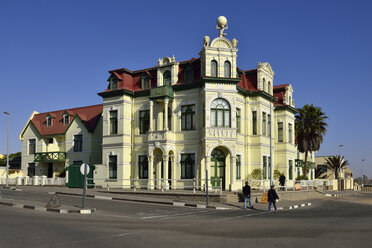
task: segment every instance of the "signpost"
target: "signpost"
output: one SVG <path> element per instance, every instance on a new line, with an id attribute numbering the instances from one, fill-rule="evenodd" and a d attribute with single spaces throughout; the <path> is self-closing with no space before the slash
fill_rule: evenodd
<path id="1" fill-rule="evenodd" d="M 90 169 L 88 164 L 87 163 L 83 163 L 80 168 L 80 172 L 84 175 L 84 179 L 83 192 L 82 209 L 86 208 L 85 207 L 86 192 L 87 182 L 87 174 L 89 173 Z"/>

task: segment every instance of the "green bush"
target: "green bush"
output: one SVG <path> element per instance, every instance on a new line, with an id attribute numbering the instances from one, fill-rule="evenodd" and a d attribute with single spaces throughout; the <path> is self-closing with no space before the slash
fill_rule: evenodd
<path id="1" fill-rule="evenodd" d="M 308 177 L 303 175 L 299 175 L 301 176 L 297 176 L 296 179 L 297 180 L 308 180 Z"/>
<path id="2" fill-rule="evenodd" d="M 263 177 L 263 173 L 261 169 L 254 169 L 251 173 L 250 177 L 255 180 L 261 180 Z"/>
<path id="3" fill-rule="evenodd" d="M 273 176 L 275 180 L 278 180 L 279 178 L 282 174 L 282 172 L 281 172 L 277 169 L 275 169 L 274 172 Z"/>
<path id="4" fill-rule="evenodd" d="M 64 178 L 65 178 L 66 174 L 66 168 L 64 168 L 64 169 L 60 171 L 57 175 L 57 177 Z"/>

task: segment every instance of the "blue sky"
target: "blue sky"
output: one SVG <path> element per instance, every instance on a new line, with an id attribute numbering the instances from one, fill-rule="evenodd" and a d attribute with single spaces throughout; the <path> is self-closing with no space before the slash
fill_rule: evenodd
<path id="1" fill-rule="evenodd" d="M 0 108 L 0 153 L 6 153 L 6 116 L 1 112 L 6 111 L 11 112 L 10 152 L 20 151 L 21 145 L 18 135 L 33 111 L 43 112 L 102 103 L 101 99 L 96 93 L 104 90 L 107 86 L 108 70 L 125 67 L 134 70 L 155 66 L 159 57 L 175 55 L 177 62 L 197 56 L 202 47 L 203 36 L 217 37 L 216 18 L 223 14 L 228 20 L 227 39 L 238 39 L 238 66 L 243 69 L 255 69 L 258 62 L 270 62 L 275 72 L 274 84 L 291 83 L 294 89 L 294 97 L 297 108 L 310 103 L 321 107 L 328 117 L 328 131 L 318 155 L 336 155 L 340 144 L 344 145 L 340 151 L 350 163 L 355 175 L 359 177 L 361 170 L 361 159 L 365 159 L 364 168 L 368 176 L 372 178 L 372 132 L 369 126 L 372 121 L 370 95 L 372 88 L 371 78 L 372 66 L 372 17 L 370 13 L 372 1 L 300 1 L 150 1 L 69 1 L 21 1 L 0 1 L 0 83 L 1 87 Z"/>

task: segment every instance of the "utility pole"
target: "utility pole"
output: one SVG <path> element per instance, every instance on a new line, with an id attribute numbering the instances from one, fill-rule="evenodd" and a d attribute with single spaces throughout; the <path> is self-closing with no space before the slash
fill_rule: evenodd
<path id="1" fill-rule="evenodd" d="M 8 112 L 4 112 L 4 114 L 8 115 L 8 120 L 7 135 L 7 157 L 6 172 L 6 187 L 8 187 L 8 182 L 9 166 L 9 125 L 10 113 Z"/>

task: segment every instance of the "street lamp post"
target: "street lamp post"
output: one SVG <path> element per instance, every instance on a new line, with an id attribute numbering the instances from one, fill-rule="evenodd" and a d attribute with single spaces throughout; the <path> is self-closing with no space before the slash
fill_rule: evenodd
<path id="1" fill-rule="evenodd" d="M 8 115 L 8 121 L 7 136 L 7 157 L 6 172 L 6 187 L 8 187 L 8 178 L 9 162 L 9 125 L 10 113 L 8 112 L 4 112 L 4 114 Z"/>
<path id="2" fill-rule="evenodd" d="M 339 188 L 341 188 L 341 147 L 343 147 L 343 144 L 342 144 L 340 145 L 339 146 L 339 157 L 340 161 L 338 162 L 340 162 L 338 170 L 338 176 Z"/>
<path id="3" fill-rule="evenodd" d="M 365 159 L 361 159 L 361 178 L 362 188 L 364 186 L 364 182 L 363 171 L 363 161 L 365 161 Z"/>

